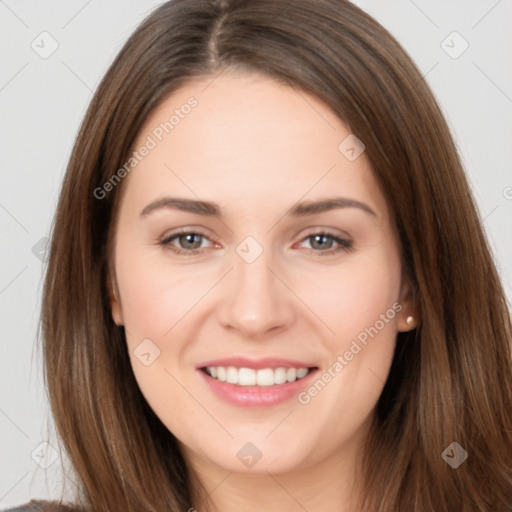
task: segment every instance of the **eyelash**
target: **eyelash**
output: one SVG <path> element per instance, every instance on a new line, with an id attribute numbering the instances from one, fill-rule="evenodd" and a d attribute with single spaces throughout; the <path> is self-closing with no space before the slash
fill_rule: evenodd
<path id="1" fill-rule="evenodd" d="M 313 232 L 304 237 L 301 241 L 302 242 L 317 236 L 326 237 L 331 239 L 339 245 L 337 247 L 325 250 L 307 249 L 309 253 L 314 253 L 318 256 L 329 256 L 343 251 L 348 252 L 353 249 L 353 242 L 350 240 L 343 239 L 328 230 L 321 230 L 323 231 Z M 173 240 L 185 235 L 198 235 L 209 240 L 207 236 L 199 231 L 195 231 L 179 230 L 159 241 L 159 245 L 164 247 L 179 255 L 194 255 L 200 253 L 203 248 L 198 248 L 189 250 L 181 249 L 171 243 Z"/>

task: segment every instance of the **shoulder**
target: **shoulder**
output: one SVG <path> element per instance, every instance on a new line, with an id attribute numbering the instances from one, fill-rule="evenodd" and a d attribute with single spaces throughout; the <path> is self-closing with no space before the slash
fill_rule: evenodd
<path id="1" fill-rule="evenodd" d="M 71 506 L 62 504 L 58 502 L 53 502 L 33 500 L 28 503 L 9 509 L 3 510 L 3 512 L 79 512 L 78 509 Z"/>

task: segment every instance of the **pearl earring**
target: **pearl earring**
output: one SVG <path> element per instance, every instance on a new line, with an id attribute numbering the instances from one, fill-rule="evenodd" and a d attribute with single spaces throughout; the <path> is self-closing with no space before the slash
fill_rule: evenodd
<path id="1" fill-rule="evenodd" d="M 413 324 L 414 320 L 413 316 L 409 316 L 406 318 L 406 322 L 410 327 Z"/>

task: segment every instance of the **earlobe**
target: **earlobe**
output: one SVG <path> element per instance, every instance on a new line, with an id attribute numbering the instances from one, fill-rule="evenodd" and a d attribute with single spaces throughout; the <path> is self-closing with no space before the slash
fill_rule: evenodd
<path id="1" fill-rule="evenodd" d="M 117 290 L 117 286 L 116 281 L 109 278 L 107 283 L 107 287 L 111 308 L 111 312 L 113 320 L 116 325 L 121 326 L 124 324 L 121 305 L 119 299 L 119 293 Z"/>
<path id="2" fill-rule="evenodd" d="M 399 332 L 405 332 L 410 331 L 418 327 L 419 323 L 419 319 L 417 313 L 415 313 L 413 306 L 409 305 L 405 305 L 400 315 L 397 319 L 397 328 Z"/>
<path id="3" fill-rule="evenodd" d="M 402 309 L 397 319 L 397 329 L 401 332 L 406 332 L 415 329 L 419 324 L 419 314 L 417 305 L 413 297 L 409 280 L 405 278 L 402 283 L 399 302 L 402 306 Z"/>

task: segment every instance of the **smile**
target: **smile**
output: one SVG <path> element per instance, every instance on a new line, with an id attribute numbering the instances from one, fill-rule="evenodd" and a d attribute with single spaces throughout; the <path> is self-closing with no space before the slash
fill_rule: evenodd
<path id="1" fill-rule="evenodd" d="M 256 386 L 267 387 L 277 385 L 282 385 L 286 383 L 290 383 L 303 378 L 310 372 L 310 369 L 305 367 L 297 368 L 283 368 L 285 367 L 255 369 L 243 367 L 239 368 L 231 366 L 226 367 L 222 366 L 209 366 L 202 369 L 209 376 L 219 381 L 240 386 Z"/>

